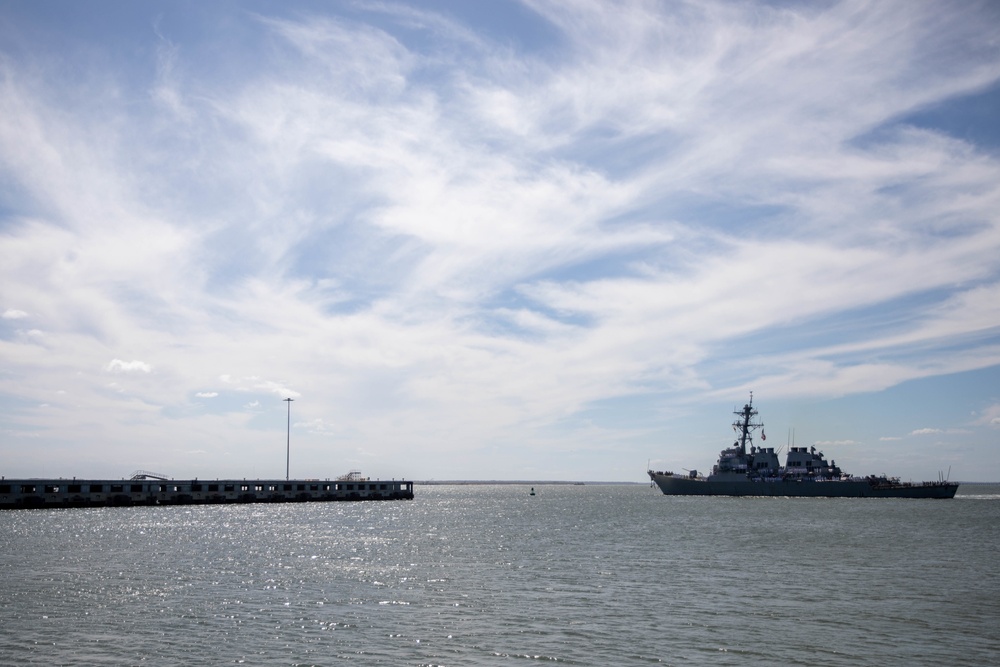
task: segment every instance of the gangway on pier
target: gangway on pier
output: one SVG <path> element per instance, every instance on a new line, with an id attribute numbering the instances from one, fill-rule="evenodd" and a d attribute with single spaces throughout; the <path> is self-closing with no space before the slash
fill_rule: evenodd
<path id="1" fill-rule="evenodd" d="M 153 472 L 141 470 L 137 470 L 132 473 L 130 479 L 134 481 L 150 479 L 162 481 L 167 481 L 170 479 L 168 476 Z"/>

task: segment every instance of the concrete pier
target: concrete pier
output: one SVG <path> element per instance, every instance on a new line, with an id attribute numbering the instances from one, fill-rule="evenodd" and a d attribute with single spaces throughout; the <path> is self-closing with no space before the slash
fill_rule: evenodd
<path id="1" fill-rule="evenodd" d="M 0 509 L 14 509 L 204 504 L 390 500 L 413 500 L 413 482 L 401 480 L 379 480 L 359 479 L 319 481 L 315 480 L 117 480 L 61 479 L 0 479 Z"/>

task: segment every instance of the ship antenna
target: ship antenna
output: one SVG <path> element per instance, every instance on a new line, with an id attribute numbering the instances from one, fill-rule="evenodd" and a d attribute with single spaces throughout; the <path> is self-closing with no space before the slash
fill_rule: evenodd
<path id="1" fill-rule="evenodd" d="M 750 439 L 750 431 L 758 425 L 751 425 L 751 419 L 755 412 L 752 407 L 752 390 L 750 393 L 750 401 L 744 406 L 742 410 L 733 412 L 741 418 L 733 425 L 739 434 L 738 444 L 742 456 L 746 456 L 746 444 L 748 439 Z"/>

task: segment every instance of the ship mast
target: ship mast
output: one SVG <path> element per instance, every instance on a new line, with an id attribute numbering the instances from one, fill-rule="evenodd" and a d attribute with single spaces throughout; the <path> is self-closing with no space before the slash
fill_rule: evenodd
<path id="1" fill-rule="evenodd" d="M 752 418 L 758 414 L 757 410 L 753 409 L 752 404 L 752 393 L 751 391 L 749 403 L 745 404 L 742 410 L 734 411 L 734 415 L 740 418 L 733 425 L 734 430 L 739 434 L 739 438 L 738 443 L 741 455 L 746 457 L 746 445 L 748 440 L 752 441 L 752 432 L 763 425 L 752 422 Z"/>

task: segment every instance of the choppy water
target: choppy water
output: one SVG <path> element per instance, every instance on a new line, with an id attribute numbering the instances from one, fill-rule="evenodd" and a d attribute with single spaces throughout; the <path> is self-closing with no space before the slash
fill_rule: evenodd
<path id="1" fill-rule="evenodd" d="M 0 663 L 7 665 L 336 665 L 345 663 L 399 665 L 497 665 L 535 661 L 585 665 L 988 665 L 1000 662 L 1000 487 L 963 487 L 951 501 L 894 500 L 671 498 L 645 486 L 538 486 L 535 498 L 522 486 L 417 486 L 415 501 L 398 502 L 15 511 L 0 512 Z"/>

